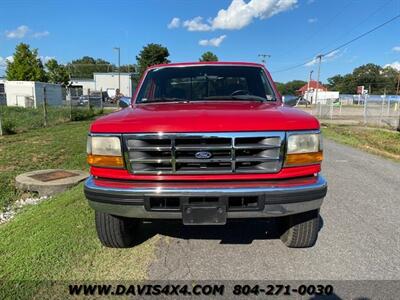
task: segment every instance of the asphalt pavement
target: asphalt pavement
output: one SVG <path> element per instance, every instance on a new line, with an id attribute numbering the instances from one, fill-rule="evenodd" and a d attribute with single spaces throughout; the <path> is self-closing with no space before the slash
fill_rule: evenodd
<path id="1" fill-rule="evenodd" d="M 317 243 L 314 247 L 306 249 L 289 249 L 282 244 L 278 237 L 277 223 L 263 220 L 237 221 L 221 227 L 186 227 L 177 222 L 149 223 L 144 225 L 149 236 L 157 234 L 161 235 L 155 259 L 149 268 L 148 279 L 190 280 L 234 280 L 323 280 L 400 279 L 400 164 L 353 148 L 325 140 L 324 147 L 325 160 L 323 164 L 323 174 L 328 180 L 328 193 L 321 210 L 322 224 Z"/>

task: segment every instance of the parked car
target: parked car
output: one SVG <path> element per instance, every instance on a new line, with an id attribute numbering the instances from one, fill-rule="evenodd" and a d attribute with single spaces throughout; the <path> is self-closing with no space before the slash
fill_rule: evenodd
<path id="1" fill-rule="evenodd" d="M 87 106 L 89 101 L 89 96 L 87 95 L 83 95 L 79 96 L 79 98 L 77 104 L 79 106 Z"/>
<path id="2" fill-rule="evenodd" d="M 229 219 L 278 218 L 281 232 L 281 240 L 289 247 L 309 247 L 314 245 L 318 236 L 320 218 L 319 211 L 327 191 L 327 182 L 320 174 L 322 158 L 322 139 L 318 120 L 312 116 L 295 108 L 283 106 L 283 102 L 269 74 L 263 65 L 251 63 L 201 62 L 152 66 L 147 70 L 130 106 L 126 108 L 98 119 L 91 124 L 87 150 L 91 176 L 85 183 L 84 191 L 90 205 L 95 211 L 96 228 L 100 241 L 107 247 L 129 247 L 135 244 L 135 233 L 141 220 L 174 219 L 182 221 L 184 225 L 224 225 Z"/>

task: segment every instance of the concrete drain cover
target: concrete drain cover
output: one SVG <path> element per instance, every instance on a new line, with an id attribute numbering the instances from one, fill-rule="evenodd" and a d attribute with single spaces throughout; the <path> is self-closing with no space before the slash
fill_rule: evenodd
<path id="1" fill-rule="evenodd" d="M 67 171 L 60 170 L 58 171 L 53 171 L 46 173 L 37 174 L 29 176 L 30 177 L 37 180 L 44 182 L 45 182 L 62 179 L 70 177 L 79 176 L 79 174 Z"/>
<path id="2" fill-rule="evenodd" d="M 48 169 L 50 170 L 41 170 L 29 172 L 16 176 L 16 187 L 23 191 L 37 192 L 41 196 L 50 196 L 62 192 L 75 185 L 87 178 L 89 176 L 88 172 L 77 170 Z"/>

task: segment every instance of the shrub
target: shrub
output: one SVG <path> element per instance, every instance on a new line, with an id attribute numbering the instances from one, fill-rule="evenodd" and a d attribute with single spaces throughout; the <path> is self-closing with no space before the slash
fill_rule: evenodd
<path id="1" fill-rule="evenodd" d="M 95 116 L 103 114 L 103 110 L 102 109 L 98 110 L 96 110 L 91 107 L 88 109 L 80 108 L 76 108 L 72 110 L 72 115 L 71 113 L 72 118 L 71 121 L 78 121 L 89 120 L 95 117 Z"/>
<path id="2" fill-rule="evenodd" d="M 3 134 L 9 134 L 7 135 L 15 134 L 16 132 L 16 123 L 12 120 L 8 119 L 4 119 L 6 120 L 3 120 L 2 125 Z"/>

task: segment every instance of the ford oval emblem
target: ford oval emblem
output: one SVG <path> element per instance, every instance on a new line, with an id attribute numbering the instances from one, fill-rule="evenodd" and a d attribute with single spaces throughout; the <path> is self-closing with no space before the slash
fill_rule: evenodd
<path id="1" fill-rule="evenodd" d="M 212 157 L 212 153 L 211 153 L 207 151 L 200 151 L 195 153 L 195 157 L 198 159 L 208 159 Z"/>

